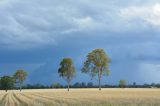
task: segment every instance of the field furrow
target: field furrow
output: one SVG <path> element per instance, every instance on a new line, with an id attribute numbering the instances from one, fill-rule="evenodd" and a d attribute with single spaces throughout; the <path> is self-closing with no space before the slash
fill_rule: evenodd
<path id="1" fill-rule="evenodd" d="M 7 96 L 7 93 L 2 93 L 0 97 L 0 106 L 4 106 L 5 104 L 5 100 Z"/>
<path id="2" fill-rule="evenodd" d="M 8 93 L 5 99 L 4 98 L 5 106 L 15 106 L 14 102 L 12 98 L 12 92 L 10 91 L 8 91 Z"/>
<path id="3" fill-rule="evenodd" d="M 31 96 L 30 98 L 23 94 L 24 93 L 17 92 L 15 95 L 15 96 L 17 99 L 22 105 L 23 106 L 45 106 L 39 102 L 35 101 Z"/>
<path id="4" fill-rule="evenodd" d="M 45 106 L 49 106 L 58 105 L 56 101 L 54 99 L 52 100 L 45 98 L 44 98 L 41 96 L 36 95 L 33 93 L 26 93 L 23 95 L 27 98 L 33 99 L 34 101 L 41 104 Z"/>
<path id="5" fill-rule="evenodd" d="M 16 99 L 14 95 L 14 91 L 12 91 L 11 94 L 11 99 L 13 100 L 14 104 L 13 106 L 20 106 L 20 102 Z"/>
<path id="6" fill-rule="evenodd" d="M 24 101 L 23 100 L 23 99 L 20 95 L 20 93 L 17 93 L 14 91 L 13 95 L 16 102 L 18 102 L 18 106 L 28 106 L 30 104 L 28 104 Z"/>
<path id="7" fill-rule="evenodd" d="M 76 102 L 77 104 L 78 100 L 79 99 L 72 98 L 68 98 L 70 97 L 66 98 L 68 97 L 58 96 L 56 94 L 48 93 L 34 93 L 33 95 L 41 97 L 46 99 L 50 100 L 54 101 L 53 100 L 59 103 L 60 101 L 61 103 L 64 102 L 69 101 L 73 103 L 74 102 Z"/>

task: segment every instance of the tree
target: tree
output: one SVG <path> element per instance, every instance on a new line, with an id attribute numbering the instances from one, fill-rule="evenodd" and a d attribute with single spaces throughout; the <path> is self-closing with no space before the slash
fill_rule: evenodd
<path id="1" fill-rule="evenodd" d="M 83 73 L 87 73 L 91 75 L 92 78 L 96 76 L 97 74 L 98 76 L 99 90 L 101 90 L 101 83 L 102 75 L 109 75 L 109 71 L 110 72 L 108 67 L 110 60 L 109 58 L 103 49 L 96 49 L 94 50 L 87 55 L 87 59 L 84 63 L 84 67 L 83 65 L 82 71 Z"/>
<path id="2" fill-rule="evenodd" d="M 1 89 L 6 91 L 7 93 L 7 90 L 11 89 L 12 87 L 13 89 L 14 83 L 13 78 L 9 76 L 5 76 L 1 77 L 0 83 L 1 87 Z"/>
<path id="3" fill-rule="evenodd" d="M 73 85 L 73 87 L 78 88 L 82 87 L 81 83 L 77 82 Z"/>
<path id="4" fill-rule="evenodd" d="M 89 88 L 93 87 L 93 83 L 92 82 L 88 82 L 87 85 L 88 89 Z"/>
<path id="5" fill-rule="evenodd" d="M 120 80 L 119 83 L 119 87 L 124 88 L 125 88 L 126 84 L 126 81 L 124 80 Z"/>
<path id="6" fill-rule="evenodd" d="M 22 86 L 22 85 L 27 76 L 27 72 L 22 69 L 19 69 L 19 71 L 18 69 L 14 75 L 15 82 L 19 84 L 19 88 L 21 92 Z"/>
<path id="7" fill-rule="evenodd" d="M 136 82 L 133 82 L 133 87 L 137 88 L 135 87 L 137 87 Z"/>
<path id="8" fill-rule="evenodd" d="M 74 66 L 71 58 L 64 58 L 60 63 L 60 69 L 59 67 L 58 72 L 60 76 L 60 77 L 64 78 L 67 82 L 68 86 L 68 92 L 69 90 L 70 83 L 72 79 L 75 75 L 76 71 L 75 72 L 75 67 Z"/>
<path id="9" fill-rule="evenodd" d="M 85 88 L 86 87 L 86 83 L 84 82 L 81 83 L 82 88 Z"/>
<path id="10" fill-rule="evenodd" d="M 52 86 L 54 88 L 60 88 L 61 87 L 60 83 L 53 83 Z"/>

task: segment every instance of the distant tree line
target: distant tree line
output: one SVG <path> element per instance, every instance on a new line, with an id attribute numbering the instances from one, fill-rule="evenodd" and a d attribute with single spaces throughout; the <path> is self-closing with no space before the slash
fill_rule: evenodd
<path id="1" fill-rule="evenodd" d="M 120 86 L 120 84 L 115 85 L 111 85 L 107 84 L 101 85 L 102 88 L 160 88 L 160 83 L 158 84 L 153 83 L 149 84 L 138 84 L 138 85 L 134 83 L 132 84 L 128 84 L 127 86 L 127 84 L 123 86 Z M 24 86 L 22 87 L 25 89 L 50 89 L 52 88 L 57 89 L 62 88 L 66 88 L 69 86 L 67 85 L 62 85 L 59 83 L 54 83 L 49 86 L 48 85 L 36 84 L 30 85 L 32 84 L 27 84 Z M 71 85 L 70 84 L 70 88 L 96 88 L 100 86 L 93 84 L 95 83 L 89 82 L 88 83 L 82 82 L 77 82 L 75 83 Z"/>

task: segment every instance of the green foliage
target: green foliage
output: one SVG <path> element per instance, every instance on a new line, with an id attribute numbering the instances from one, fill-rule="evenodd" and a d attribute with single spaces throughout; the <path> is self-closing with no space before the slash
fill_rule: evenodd
<path id="1" fill-rule="evenodd" d="M 20 82 L 20 83 L 24 81 L 26 79 L 27 73 L 27 72 L 22 69 L 19 70 L 18 69 L 14 75 L 15 80 L 16 82 Z"/>
<path id="2" fill-rule="evenodd" d="M 67 81 L 68 85 L 68 91 L 69 89 L 69 85 L 72 79 L 75 75 L 76 71 L 75 72 L 75 67 L 74 66 L 71 58 L 64 58 L 61 62 L 60 64 L 60 68 L 58 70 L 59 75 Z"/>
<path id="3" fill-rule="evenodd" d="M 87 59 L 84 63 L 84 65 L 82 69 L 83 74 L 84 73 L 87 73 L 91 75 L 92 78 L 96 76 L 97 75 L 98 75 L 99 85 L 100 90 L 101 88 L 101 84 L 100 84 L 102 76 L 103 75 L 109 75 L 110 71 L 109 70 L 109 62 L 111 61 L 103 49 L 96 49 L 94 50 L 87 55 Z"/>
<path id="4" fill-rule="evenodd" d="M 124 80 L 120 80 L 119 83 L 119 87 L 124 88 L 125 88 L 126 84 L 126 81 Z"/>
<path id="5" fill-rule="evenodd" d="M 60 83 L 53 83 L 52 86 L 52 88 L 60 88 L 61 87 Z"/>
<path id="6" fill-rule="evenodd" d="M 14 87 L 14 81 L 12 77 L 8 76 L 5 76 L 1 77 L 0 81 L 0 85 L 2 90 L 6 90 L 7 93 L 7 89 L 8 90 Z"/>
<path id="7" fill-rule="evenodd" d="M 94 50 L 90 53 L 88 54 L 87 59 L 84 63 L 84 65 L 82 69 L 82 72 L 84 73 L 88 73 L 92 76 L 90 77 L 95 77 L 100 71 L 100 74 L 105 74 L 109 75 L 110 72 L 108 66 L 110 61 L 111 61 L 107 55 L 104 51 L 103 49 L 96 49 Z"/>
<path id="8" fill-rule="evenodd" d="M 88 86 L 89 88 L 94 86 L 92 82 L 88 82 L 87 84 L 87 88 Z"/>
<path id="9" fill-rule="evenodd" d="M 15 74 L 13 75 L 15 82 L 19 84 L 20 90 L 21 92 L 21 87 L 23 82 L 26 78 L 27 76 L 27 72 L 22 69 L 18 69 L 20 70 L 17 70 Z"/>

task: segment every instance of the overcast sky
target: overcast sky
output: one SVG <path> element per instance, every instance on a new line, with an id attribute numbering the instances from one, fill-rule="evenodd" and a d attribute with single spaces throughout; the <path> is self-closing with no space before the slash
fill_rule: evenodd
<path id="1" fill-rule="evenodd" d="M 86 58 L 87 53 L 96 48 L 103 48 L 110 57 L 112 61 L 110 64 L 111 73 L 109 77 L 104 77 L 102 83 L 117 84 L 119 80 L 123 79 L 130 83 L 136 82 L 140 84 L 145 83 L 160 83 L 160 17 L 160 1 L 158 0 L 101 0 L 62 0 L 64 1 L 56 0 L 0 0 L 0 75 L 12 75 L 17 69 L 22 68 L 28 72 L 28 78 L 26 83 L 37 83 L 50 84 L 53 82 L 58 82 L 65 83 L 62 79 L 58 77 L 57 70 L 58 69 L 60 60 L 64 57 L 72 57 L 77 71 L 76 77 L 72 83 L 84 81 L 89 82 L 90 80 L 89 76 L 81 74 L 80 70 Z"/>

